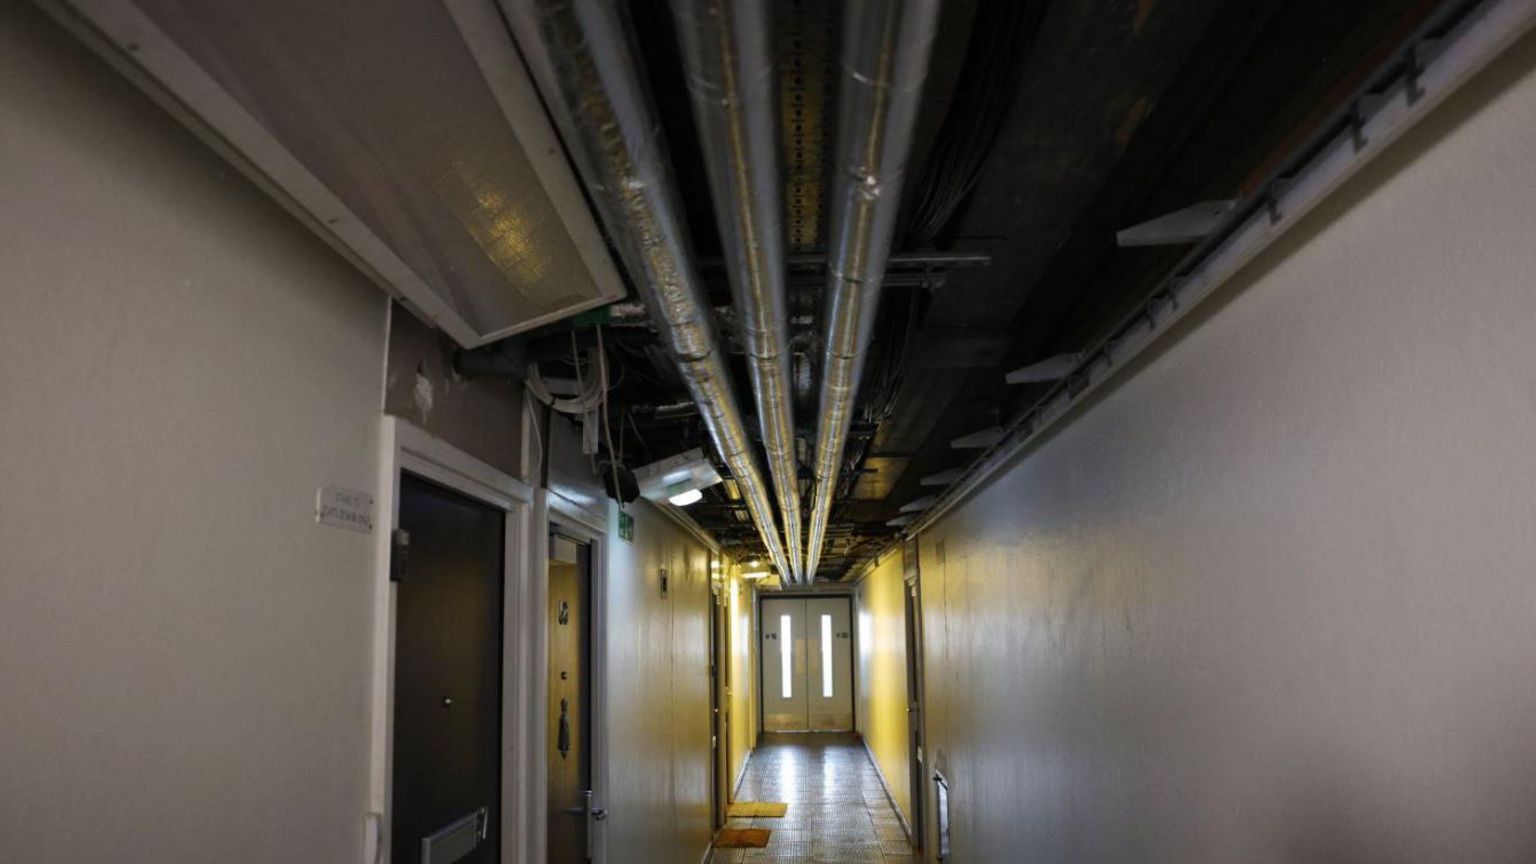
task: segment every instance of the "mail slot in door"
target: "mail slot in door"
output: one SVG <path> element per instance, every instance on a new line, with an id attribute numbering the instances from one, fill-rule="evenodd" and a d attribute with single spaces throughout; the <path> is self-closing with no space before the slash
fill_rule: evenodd
<path id="1" fill-rule="evenodd" d="M 487 837 L 488 809 L 482 808 L 444 827 L 433 834 L 421 840 L 421 864 L 451 864 L 465 857 Z"/>

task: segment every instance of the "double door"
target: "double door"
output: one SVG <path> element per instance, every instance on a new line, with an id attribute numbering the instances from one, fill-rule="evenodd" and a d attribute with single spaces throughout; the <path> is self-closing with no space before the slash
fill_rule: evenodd
<path id="1" fill-rule="evenodd" d="M 803 597 L 764 598 L 761 603 L 761 657 L 763 722 L 765 731 L 846 731 L 854 729 L 853 703 L 851 609 L 848 597 L 811 598 Z"/>

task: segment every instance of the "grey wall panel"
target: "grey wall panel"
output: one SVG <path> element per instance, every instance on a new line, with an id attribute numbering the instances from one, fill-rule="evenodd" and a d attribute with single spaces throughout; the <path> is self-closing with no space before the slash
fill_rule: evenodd
<path id="1" fill-rule="evenodd" d="M 327 483 L 375 495 L 386 298 L 369 282 L 31 5 L 0 2 L 0 395 L 0 788 L 0 860 L 38 864 L 85 861 L 362 862 L 363 816 L 368 807 L 368 722 L 374 537 L 315 524 L 316 488 Z"/>
<path id="2" fill-rule="evenodd" d="M 538 466 L 539 456 L 534 457 L 533 471 L 545 470 L 548 489 L 584 509 L 592 520 L 601 521 L 608 512 L 608 498 L 601 478 L 594 471 L 593 457 L 581 451 L 582 430 L 578 418 L 556 412 L 535 402 L 534 408 L 539 417 L 540 438 L 531 443 L 542 445 L 548 464 L 546 470 Z"/>
<path id="3" fill-rule="evenodd" d="M 390 318 L 385 398 L 385 411 L 408 420 L 419 427 L 512 476 L 521 476 L 521 441 L 524 392 L 522 382 L 492 379 L 469 380 L 454 374 L 451 363 L 456 345 L 449 336 L 423 323 L 399 304 L 392 306 Z M 536 483 L 538 478 L 521 478 Z"/>
<path id="4" fill-rule="evenodd" d="M 1535 859 L 1536 669 L 1536 350 L 1529 334 L 1536 317 L 1536 194 L 1536 43 L 1528 37 L 1270 251 L 1165 348 L 921 538 L 930 751 L 952 782 L 955 861 L 1526 861 Z"/>

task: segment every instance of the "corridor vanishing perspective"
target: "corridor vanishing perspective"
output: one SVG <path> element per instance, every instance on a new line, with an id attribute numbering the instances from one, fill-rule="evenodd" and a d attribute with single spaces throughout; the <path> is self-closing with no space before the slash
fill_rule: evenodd
<path id="1" fill-rule="evenodd" d="M 748 864 L 1141 864 L 1508 864 L 1536 860 L 1536 172 L 1536 0 L 0 0 L 0 864 Z"/>
<path id="2" fill-rule="evenodd" d="M 764 828 L 772 832 L 766 849 L 717 849 L 710 864 L 838 862 L 842 864 L 910 864 L 916 862 L 902 824 L 859 737 L 842 733 L 764 733 L 747 764 L 736 800 L 788 803 L 785 817 L 730 817 L 726 828 Z"/>

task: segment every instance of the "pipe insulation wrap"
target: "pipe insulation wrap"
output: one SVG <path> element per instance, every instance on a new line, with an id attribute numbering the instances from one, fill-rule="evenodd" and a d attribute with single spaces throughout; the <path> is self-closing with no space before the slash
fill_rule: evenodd
<path id="1" fill-rule="evenodd" d="M 502 0 L 502 6 L 520 49 L 596 207 L 672 356 L 719 454 L 732 473 L 766 550 L 782 574 L 793 574 L 779 538 L 767 487 L 756 460 L 717 341 L 711 310 L 699 278 L 660 127 L 649 100 L 621 10 L 613 0 Z"/>
<path id="2" fill-rule="evenodd" d="M 820 559 L 863 369 L 876 319 L 882 283 L 899 214 L 901 193 L 940 7 L 940 0 L 848 0 L 844 8 L 835 163 L 829 201 L 831 231 L 827 293 L 824 307 L 818 427 L 813 465 L 815 480 L 805 574 L 813 579 Z"/>
<path id="3" fill-rule="evenodd" d="M 788 346 L 788 324 L 785 270 L 787 261 L 777 99 L 770 10 L 765 0 L 673 0 L 672 6 L 714 204 L 769 469 L 777 498 L 787 554 L 795 572 L 786 575 L 787 581 L 802 581 L 803 544 L 800 494 Z"/>

